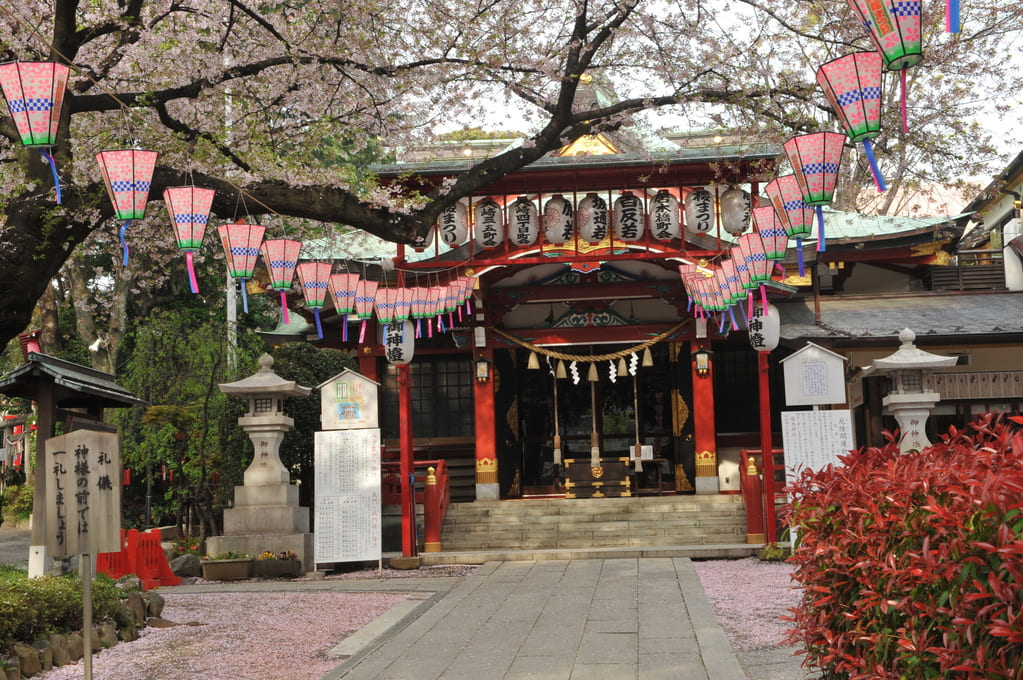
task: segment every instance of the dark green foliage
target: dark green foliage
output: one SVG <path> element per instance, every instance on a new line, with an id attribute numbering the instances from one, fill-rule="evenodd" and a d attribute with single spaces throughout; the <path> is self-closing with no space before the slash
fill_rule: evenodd
<path id="1" fill-rule="evenodd" d="M 28 519 L 32 512 L 33 505 L 34 489 L 32 485 L 26 484 L 8 486 L 4 491 L 0 505 L 5 515 L 13 521 L 24 521 Z"/>
<path id="2" fill-rule="evenodd" d="M 895 445 L 857 451 L 841 459 L 842 465 L 804 473 L 792 487 L 791 522 L 798 530 L 799 543 L 791 561 L 796 565 L 794 576 L 803 586 L 803 600 L 794 611 L 792 640 L 806 647 L 808 665 L 821 669 L 826 679 L 907 678 L 1020 679 L 1023 673 L 1023 436 L 990 416 L 960 432 L 953 428 L 943 441 L 918 453 L 900 454 Z"/>

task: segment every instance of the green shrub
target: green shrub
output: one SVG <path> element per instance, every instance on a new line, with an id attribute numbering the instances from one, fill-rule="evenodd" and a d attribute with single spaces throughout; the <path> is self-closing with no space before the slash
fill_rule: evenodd
<path id="1" fill-rule="evenodd" d="M 798 528 L 794 578 L 803 585 L 802 599 L 793 616 L 792 640 L 806 648 L 808 666 L 821 669 L 825 679 L 892 678 L 1019 678 L 1023 660 L 1023 438 L 991 416 L 963 431 L 952 429 L 942 442 L 917 453 L 900 454 L 894 443 L 842 456 L 840 465 L 803 473 L 792 486 L 791 523 Z"/>
<path id="2" fill-rule="evenodd" d="M 11 486 L 6 488 L 3 494 L 3 500 L 0 505 L 8 518 L 14 521 L 27 521 L 32 512 L 34 491 L 32 485 L 26 484 Z"/>

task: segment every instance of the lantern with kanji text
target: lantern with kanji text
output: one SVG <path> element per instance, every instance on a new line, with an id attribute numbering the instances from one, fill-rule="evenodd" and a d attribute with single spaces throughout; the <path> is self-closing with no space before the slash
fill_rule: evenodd
<path id="1" fill-rule="evenodd" d="M 574 225 L 572 204 L 560 194 L 557 194 L 547 201 L 544 207 L 543 227 L 544 239 L 549 243 L 555 245 L 562 245 L 572 239 Z"/>
<path id="2" fill-rule="evenodd" d="M 615 200 L 613 208 L 613 226 L 616 238 L 624 242 L 635 242 L 642 238 L 644 231 L 644 216 L 642 200 L 631 192 L 625 191 Z"/>
<path id="3" fill-rule="evenodd" d="M 685 198 L 685 227 L 688 232 L 694 235 L 703 235 L 709 233 L 712 229 L 714 221 L 714 197 L 711 192 L 703 188 L 699 188 L 690 192 Z"/>
<path id="4" fill-rule="evenodd" d="M 474 224 L 474 238 L 477 244 L 484 248 L 493 248 L 501 244 L 505 237 L 505 226 L 504 211 L 496 201 L 490 198 L 486 198 L 476 203 L 473 208 Z"/>
<path id="5" fill-rule="evenodd" d="M 680 238 L 681 234 L 680 205 L 678 199 L 668 191 L 662 189 L 656 193 L 651 202 L 650 211 L 651 220 L 650 227 L 653 237 L 660 241 L 668 241 Z"/>

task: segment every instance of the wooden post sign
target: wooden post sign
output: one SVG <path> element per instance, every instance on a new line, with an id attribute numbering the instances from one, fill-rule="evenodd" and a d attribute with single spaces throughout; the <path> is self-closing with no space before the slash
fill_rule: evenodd
<path id="1" fill-rule="evenodd" d="M 118 434 L 83 429 L 76 431 L 46 441 L 47 459 L 48 463 L 46 493 L 47 552 L 54 557 L 120 551 L 121 501 L 121 465 Z"/>

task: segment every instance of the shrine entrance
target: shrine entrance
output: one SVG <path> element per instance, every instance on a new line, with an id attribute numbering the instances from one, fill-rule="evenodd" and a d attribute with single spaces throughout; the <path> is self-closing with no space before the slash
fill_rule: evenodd
<path id="1" fill-rule="evenodd" d="M 593 442 L 599 447 L 599 456 L 612 477 L 628 477 L 627 492 L 613 491 L 611 495 L 661 494 L 687 490 L 694 475 L 690 387 L 680 384 L 686 372 L 670 359 L 669 343 L 661 343 L 651 348 L 652 366 L 642 366 L 638 356 L 634 373 L 617 374 L 618 364 L 616 360 L 613 379 L 610 361 L 576 365 L 577 381 L 566 362 L 566 377 L 556 380 L 557 413 L 555 418 L 555 376 L 558 360 L 539 357 L 540 369 L 529 369 L 527 352 L 515 352 L 516 392 L 505 412 L 514 417 L 514 423 L 508 423 L 510 435 L 517 423 L 518 437 L 511 437 L 511 446 L 503 447 L 499 463 L 503 481 L 508 480 L 505 496 L 511 498 L 572 494 L 571 475 L 566 469 L 566 460 L 589 471 Z M 626 463 L 638 439 L 646 450 L 648 459 L 636 466 Z M 612 345 L 593 345 L 593 354 L 613 353 L 620 349 Z M 578 354 L 591 351 L 589 346 L 573 346 L 564 351 Z M 554 440 L 560 434 L 561 460 L 555 461 Z M 684 481 L 676 467 L 680 464 L 684 472 Z M 606 484 L 622 480 L 607 479 Z"/>

